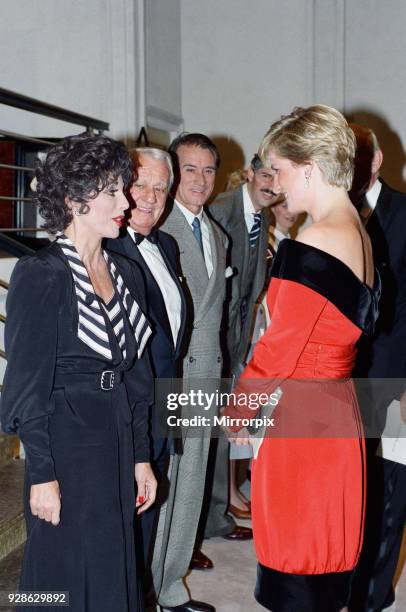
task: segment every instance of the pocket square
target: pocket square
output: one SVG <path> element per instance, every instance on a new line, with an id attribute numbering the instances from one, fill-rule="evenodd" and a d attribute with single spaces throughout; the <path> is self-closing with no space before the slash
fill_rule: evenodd
<path id="1" fill-rule="evenodd" d="M 225 278 L 229 278 L 234 275 L 234 271 L 232 267 L 230 266 L 228 266 L 225 271 Z"/>

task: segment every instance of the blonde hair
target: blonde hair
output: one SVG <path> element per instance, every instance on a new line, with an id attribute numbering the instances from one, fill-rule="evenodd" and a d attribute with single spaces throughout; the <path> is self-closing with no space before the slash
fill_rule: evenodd
<path id="1" fill-rule="evenodd" d="M 343 187 L 348 191 L 351 187 L 353 178 L 356 143 L 354 135 L 343 115 L 334 108 L 323 105 L 317 105 L 306 108 L 296 107 L 290 114 L 273 123 L 263 139 L 259 149 L 259 154 L 264 165 L 269 165 L 269 153 L 271 149 L 281 156 L 299 165 L 311 161 L 315 162 L 329 184 L 339 187 Z"/>
<path id="2" fill-rule="evenodd" d="M 227 180 L 226 187 L 226 191 L 233 190 L 237 188 L 243 184 L 247 181 L 247 169 L 240 169 L 232 172 L 228 175 Z"/>

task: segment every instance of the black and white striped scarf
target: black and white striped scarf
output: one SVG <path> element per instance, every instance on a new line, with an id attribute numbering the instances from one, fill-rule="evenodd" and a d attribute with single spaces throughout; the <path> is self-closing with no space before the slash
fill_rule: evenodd
<path id="1" fill-rule="evenodd" d="M 112 354 L 104 316 L 85 267 L 74 245 L 69 238 L 62 234 L 57 239 L 58 243 L 67 259 L 73 278 L 78 307 L 78 338 L 88 346 L 107 359 L 112 360 Z M 138 345 L 138 358 L 141 357 L 146 344 L 152 332 L 147 319 L 139 306 L 128 290 L 112 259 L 108 256 L 107 252 L 102 251 L 119 297 L 126 311 Z M 119 328 L 114 330 L 116 335 L 122 338 L 121 329 L 124 324 L 123 321 Z"/>

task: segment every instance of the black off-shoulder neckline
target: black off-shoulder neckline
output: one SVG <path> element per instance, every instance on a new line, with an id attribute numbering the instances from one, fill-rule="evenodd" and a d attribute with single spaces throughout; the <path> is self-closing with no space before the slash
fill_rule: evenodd
<path id="1" fill-rule="evenodd" d="M 361 281 L 349 266 L 333 255 L 313 246 L 286 238 L 280 244 L 272 268 L 272 277 L 298 282 L 321 294 L 337 307 L 342 313 L 366 334 L 371 334 L 378 315 L 378 302 L 381 290 L 379 274 L 376 270 L 373 288 Z"/>

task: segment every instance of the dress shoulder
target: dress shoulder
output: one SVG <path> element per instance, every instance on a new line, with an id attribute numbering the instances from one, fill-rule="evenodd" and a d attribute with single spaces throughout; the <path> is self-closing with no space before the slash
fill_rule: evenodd
<path id="1" fill-rule="evenodd" d="M 313 246 L 289 239 L 285 239 L 281 242 L 272 267 L 272 277 L 297 282 L 319 293 L 338 308 L 342 313 L 366 334 L 371 334 L 378 315 L 378 303 L 380 295 L 380 280 L 379 275 L 376 271 L 374 287 L 372 289 L 362 282 L 347 265 L 334 256 Z"/>

